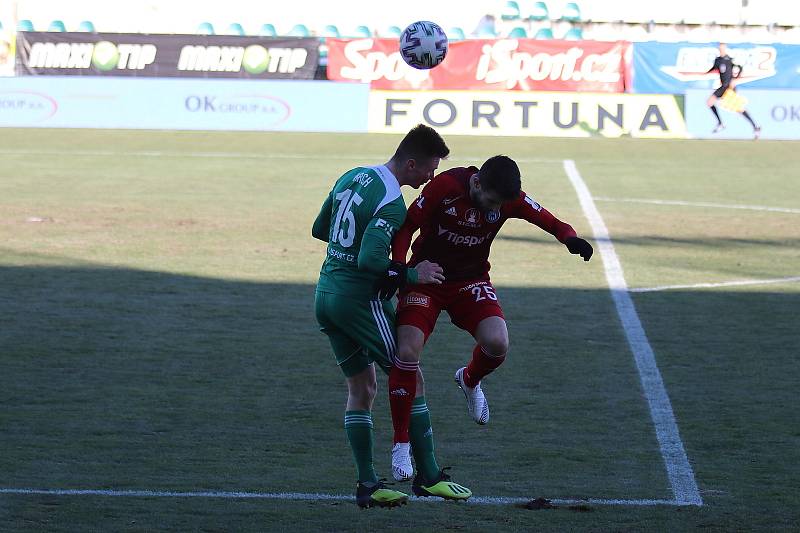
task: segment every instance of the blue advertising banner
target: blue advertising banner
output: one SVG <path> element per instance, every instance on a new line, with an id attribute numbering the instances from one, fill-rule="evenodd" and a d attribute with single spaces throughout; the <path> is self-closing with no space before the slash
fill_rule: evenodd
<path id="1" fill-rule="evenodd" d="M 719 86 L 719 75 L 715 72 L 707 73 L 719 54 L 718 43 L 667 43 L 646 42 L 633 44 L 633 54 L 632 93 L 655 93 L 682 94 L 688 89 L 706 89 L 710 91 Z M 752 89 L 800 89 L 800 45 L 736 43 L 728 46 L 728 53 L 736 64 L 742 66 L 741 76 L 737 80 L 737 86 Z"/>
<path id="2" fill-rule="evenodd" d="M 743 107 L 761 128 L 761 139 L 771 139 L 800 140 L 800 90 L 753 90 L 741 89 L 736 92 L 746 100 Z M 690 137 L 714 139 L 753 139 L 753 129 L 749 122 L 739 113 L 728 111 L 718 103 L 717 108 L 725 128 L 717 133 L 712 133 L 718 122 L 707 105 L 708 90 L 688 90 L 684 102 L 687 129 Z"/>
<path id="3" fill-rule="evenodd" d="M 136 78 L 56 77 L 9 77 L 0 84 L 0 126 L 14 127 L 228 130 L 367 132 L 369 86 L 365 84 L 342 84 L 310 81 L 216 80 Z"/>

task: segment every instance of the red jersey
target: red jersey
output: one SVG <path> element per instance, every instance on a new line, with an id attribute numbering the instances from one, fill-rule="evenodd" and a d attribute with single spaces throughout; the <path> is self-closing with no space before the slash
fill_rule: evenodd
<path id="1" fill-rule="evenodd" d="M 562 243 L 568 238 L 577 235 L 571 226 L 559 220 L 522 191 L 518 198 L 504 203 L 498 210 L 482 211 L 473 204 L 470 195 L 469 178 L 479 170 L 475 167 L 457 167 L 441 173 L 426 185 L 417 199 L 409 207 L 404 224 L 395 236 L 392 246 L 394 260 L 404 262 L 414 232 L 420 228 L 420 234 L 414 241 L 409 265 L 413 266 L 424 260 L 435 262 L 443 268 L 446 281 L 456 281 L 487 278 L 490 265 L 488 259 L 491 243 L 506 220 L 510 218 L 524 219 L 536 225 L 553 235 Z"/>

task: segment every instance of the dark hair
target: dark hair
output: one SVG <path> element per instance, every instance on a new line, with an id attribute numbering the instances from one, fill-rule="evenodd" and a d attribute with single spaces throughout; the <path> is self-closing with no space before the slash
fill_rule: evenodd
<path id="1" fill-rule="evenodd" d="M 495 193 L 505 200 L 511 200 L 515 198 L 519 195 L 521 188 L 521 184 L 520 171 L 516 163 L 509 157 L 502 155 L 498 155 L 490 158 L 484 162 L 479 171 L 479 180 L 482 188 L 491 191 Z"/>
<path id="2" fill-rule="evenodd" d="M 393 157 L 394 160 L 423 159 L 427 159 L 435 157 L 442 158 L 447 157 L 450 151 L 442 138 L 433 128 L 420 124 L 409 131 L 399 145 Z"/>

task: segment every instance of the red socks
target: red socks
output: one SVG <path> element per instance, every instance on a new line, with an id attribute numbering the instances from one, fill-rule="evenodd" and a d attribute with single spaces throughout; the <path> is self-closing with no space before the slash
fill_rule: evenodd
<path id="1" fill-rule="evenodd" d="M 416 395 L 417 373 L 418 363 L 403 363 L 404 369 L 394 365 L 389 374 L 388 385 L 390 406 L 394 431 L 394 443 L 401 442 L 405 443 L 410 442 L 409 433 L 409 428 L 412 404 Z"/>
<path id="2" fill-rule="evenodd" d="M 470 388 L 474 388 L 480 381 L 484 377 L 492 372 L 504 362 L 506 355 L 494 357 L 487 354 L 480 345 L 477 345 L 473 351 L 472 357 L 463 374 L 464 383 Z"/>

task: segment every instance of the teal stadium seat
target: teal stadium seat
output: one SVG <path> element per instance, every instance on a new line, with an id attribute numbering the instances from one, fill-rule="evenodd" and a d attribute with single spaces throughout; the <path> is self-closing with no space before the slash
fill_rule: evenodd
<path id="1" fill-rule="evenodd" d="M 347 37 L 363 39 L 364 38 L 372 38 L 372 32 L 368 26 L 364 25 L 358 25 Z"/>
<path id="2" fill-rule="evenodd" d="M 242 25 L 239 23 L 230 23 L 226 30 L 225 35 L 235 35 L 242 36 L 246 35 Z"/>
<path id="3" fill-rule="evenodd" d="M 567 31 L 563 37 L 564 40 L 583 40 L 582 29 L 580 28 L 572 28 Z"/>
<path id="4" fill-rule="evenodd" d="M 47 32 L 66 32 L 66 28 L 64 22 L 60 20 L 53 20 L 48 27 Z"/>
<path id="5" fill-rule="evenodd" d="M 581 15 L 579 7 L 576 2 L 570 2 L 566 4 L 562 13 L 561 20 L 567 21 L 576 22 L 581 20 Z"/>
<path id="6" fill-rule="evenodd" d="M 497 37 L 497 33 L 492 29 L 487 27 L 483 27 L 478 30 L 476 34 L 476 38 L 483 39 L 493 39 Z"/>
<path id="7" fill-rule="evenodd" d="M 321 36 L 325 38 L 340 38 L 341 34 L 337 26 L 330 24 L 325 26 L 322 32 Z"/>
<path id="8" fill-rule="evenodd" d="M 464 31 L 461 27 L 450 27 L 446 32 L 449 41 L 453 42 L 462 41 L 466 39 L 466 35 Z"/>
<path id="9" fill-rule="evenodd" d="M 402 33 L 402 29 L 397 26 L 389 26 L 385 31 L 383 35 L 384 37 L 391 38 L 398 38 L 400 37 Z"/>
<path id="10" fill-rule="evenodd" d="M 526 29 L 522 27 L 515 27 L 508 33 L 508 38 L 515 39 L 523 39 L 528 38 L 528 35 Z"/>
<path id="11" fill-rule="evenodd" d="M 273 24 L 266 23 L 261 26 L 259 32 L 259 36 L 266 37 L 276 37 L 277 33 L 276 29 Z"/>
<path id="12" fill-rule="evenodd" d="M 27 19 L 23 19 L 18 21 L 17 26 L 17 31 L 26 32 L 30 32 L 35 31 L 32 21 Z"/>
<path id="13" fill-rule="evenodd" d="M 539 40 L 544 40 L 553 39 L 554 37 L 552 30 L 549 28 L 541 28 L 536 33 L 533 38 Z"/>
<path id="14" fill-rule="evenodd" d="M 81 22 L 80 23 L 77 29 L 78 32 L 82 32 L 95 33 L 96 31 L 94 24 L 90 21 L 89 20 L 85 20 Z"/>
<path id="15" fill-rule="evenodd" d="M 530 7 L 525 17 L 530 20 L 537 21 L 549 20 L 549 11 L 547 6 L 545 2 L 541 1 L 535 1 Z"/>
<path id="16" fill-rule="evenodd" d="M 214 28 L 212 24 L 208 22 L 201 22 L 198 26 L 195 33 L 199 35 L 214 35 L 215 33 Z"/>
<path id="17" fill-rule="evenodd" d="M 507 0 L 505 3 L 501 12 L 501 19 L 507 21 L 520 20 L 520 8 L 518 2 L 514 0 Z"/>
<path id="18" fill-rule="evenodd" d="M 310 37 L 310 32 L 305 24 L 297 24 L 285 35 L 292 37 Z"/>

